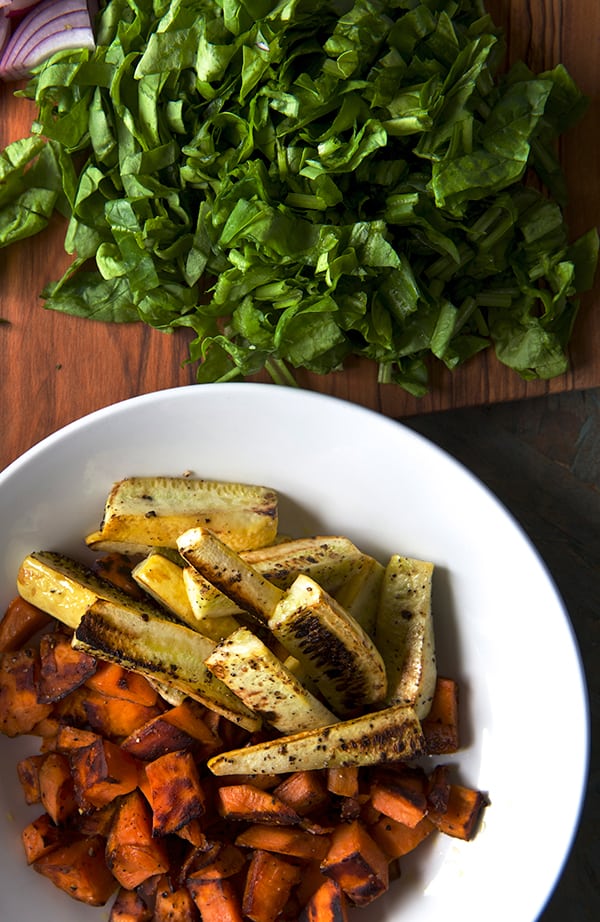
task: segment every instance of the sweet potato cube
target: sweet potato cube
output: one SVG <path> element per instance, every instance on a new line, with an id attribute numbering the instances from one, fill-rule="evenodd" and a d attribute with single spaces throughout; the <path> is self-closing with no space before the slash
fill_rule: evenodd
<path id="1" fill-rule="evenodd" d="M 186 881 L 186 885 L 200 913 L 202 922 L 244 922 L 241 905 L 241 898 L 232 880 L 228 878 L 221 878 L 202 880 L 191 878 Z"/>
<path id="2" fill-rule="evenodd" d="M 369 833 L 380 848 L 390 860 L 394 860 L 407 854 L 416 848 L 436 827 L 426 815 L 414 828 L 407 826 L 383 815 L 375 824 L 369 827 Z"/>
<path id="3" fill-rule="evenodd" d="M 438 764 L 429 775 L 426 794 L 429 809 L 443 814 L 447 809 L 450 793 L 451 784 L 449 779 L 450 773 L 450 766 L 445 764 Z"/>
<path id="4" fill-rule="evenodd" d="M 347 899 L 339 884 L 333 878 L 324 881 L 315 891 L 300 914 L 298 922 L 348 922 Z"/>
<path id="5" fill-rule="evenodd" d="M 46 811 L 57 825 L 64 824 L 77 808 L 73 779 L 68 758 L 63 754 L 56 752 L 49 752 L 44 758 L 39 767 L 40 800 Z"/>
<path id="6" fill-rule="evenodd" d="M 112 906 L 108 922 L 152 922 L 153 912 L 144 902 L 135 890 L 129 890 L 120 886 Z"/>
<path id="7" fill-rule="evenodd" d="M 40 659 L 39 700 L 43 702 L 53 702 L 61 699 L 83 684 L 96 671 L 96 659 L 86 652 L 74 649 L 71 643 L 71 636 L 61 631 L 44 634 L 40 642 Z"/>
<path id="8" fill-rule="evenodd" d="M 144 676 L 126 669 L 119 664 L 100 661 L 94 674 L 87 679 L 86 686 L 107 697 L 125 700 L 147 707 L 155 707 L 159 697 L 157 692 Z"/>
<path id="9" fill-rule="evenodd" d="M 29 806 L 40 802 L 40 794 L 39 769 L 45 758 L 45 754 L 37 754 L 22 758 L 17 765 L 17 775 L 23 791 L 25 801 Z"/>
<path id="10" fill-rule="evenodd" d="M 195 740 L 186 730 L 179 727 L 169 721 L 165 714 L 152 717 L 135 728 L 121 743 L 121 748 L 132 755 L 141 760 L 150 762 L 169 752 L 189 749 L 195 745 Z"/>
<path id="11" fill-rule="evenodd" d="M 57 734 L 56 745 L 57 750 L 67 754 L 74 750 L 87 747 L 97 742 L 101 737 L 97 733 L 67 724 L 60 726 Z"/>
<path id="12" fill-rule="evenodd" d="M 145 771 L 150 787 L 150 799 L 153 816 L 153 835 L 162 835 L 177 832 L 181 827 L 205 813 L 206 797 L 201 784 L 196 764 L 192 755 L 187 751 L 175 751 L 164 755 L 146 765 Z"/>
<path id="13" fill-rule="evenodd" d="M 59 846 L 64 845 L 73 840 L 74 836 L 72 831 L 63 827 L 58 827 L 47 813 L 43 813 L 24 828 L 21 835 L 27 863 L 32 864 Z"/>
<path id="14" fill-rule="evenodd" d="M 75 783 L 75 792 L 81 805 L 90 804 L 95 807 L 101 807 L 111 802 L 116 797 L 133 791 L 138 786 L 138 767 L 136 761 L 111 741 L 99 738 L 89 745 L 72 750 L 70 758 L 72 772 Z"/>
<path id="15" fill-rule="evenodd" d="M 186 698 L 182 703 L 167 710 L 163 715 L 165 720 L 169 723 L 183 731 L 194 740 L 212 749 L 218 748 L 221 743 L 219 737 L 207 723 L 204 718 L 207 710 L 198 702 L 190 698 Z"/>
<path id="16" fill-rule="evenodd" d="M 14 652 L 24 647 L 41 630 L 51 623 L 52 619 L 49 615 L 17 595 L 9 604 L 0 622 L 0 652 Z"/>
<path id="17" fill-rule="evenodd" d="M 247 848 L 273 852 L 288 856 L 306 860 L 323 860 L 328 853 L 331 843 L 330 837 L 323 835 L 316 835 L 296 827 L 275 826 L 258 824 L 249 826 L 238 835 L 235 841 L 236 845 Z"/>
<path id="18" fill-rule="evenodd" d="M 241 871 L 246 863 L 246 857 L 242 850 L 232 843 L 214 843 L 208 850 L 194 853 L 186 863 L 185 872 L 187 879 L 198 882 L 233 877 Z"/>
<path id="19" fill-rule="evenodd" d="M 343 797 L 352 798 L 358 797 L 359 793 L 359 778 L 357 765 L 348 767 L 332 767 L 327 770 L 327 788 L 329 792 Z"/>
<path id="20" fill-rule="evenodd" d="M 105 695 L 92 689 L 87 689 L 84 705 L 87 720 L 91 728 L 102 736 L 113 739 L 127 737 L 134 733 L 137 729 L 160 713 L 157 707 L 151 707 L 134 702 Z"/>
<path id="21" fill-rule="evenodd" d="M 328 799 L 328 792 L 321 772 L 313 771 L 298 771 L 289 775 L 277 785 L 273 792 L 276 797 L 294 809 L 300 816 L 304 816 L 326 803 Z"/>
<path id="22" fill-rule="evenodd" d="M 279 825 L 293 825 L 300 822 L 300 818 L 296 811 L 268 791 L 264 791 L 252 784 L 234 784 L 220 787 L 217 792 L 217 806 L 220 813 L 224 818 Z"/>
<path id="23" fill-rule="evenodd" d="M 335 880 L 355 905 L 362 906 L 371 902 L 387 890 L 389 885 L 388 862 L 386 856 L 358 820 L 347 824 L 341 823 L 333 832 L 331 848 L 321 866 L 323 874 Z"/>
<path id="24" fill-rule="evenodd" d="M 195 904 L 187 888 L 180 888 L 173 890 L 167 887 L 158 887 L 152 922 L 198 922 L 198 913 Z"/>
<path id="25" fill-rule="evenodd" d="M 0 654 L 0 732 L 10 737 L 14 737 L 31 732 L 37 723 L 49 716 L 52 710 L 52 704 L 40 703 L 38 695 L 39 667 L 39 654 L 32 648 L 25 648 L 14 652 Z"/>
<path id="26" fill-rule="evenodd" d="M 242 902 L 242 913 L 254 922 L 274 922 L 288 902 L 292 888 L 301 880 L 301 869 L 278 855 L 257 849 L 253 854 L 248 868 Z"/>
<path id="27" fill-rule="evenodd" d="M 371 803 L 374 809 L 393 819 L 413 828 L 426 815 L 428 807 L 426 795 L 426 779 L 424 775 L 406 770 L 406 772 L 399 772 L 386 779 L 378 780 L 371 786 Z"/>
<path id="28" fill-rule="evenodd" d="M 94 906 L 101 906 L 105 904 L 116 889 L 117 883 L 104 861 L 104 839 L 99 836 L 79 839 L 53 849 L 33 863 L 33 868 L 39 873 L 51 880 L 54 885 L 68 894 L 75 900 Z"/>
<path id="29" fill-rule="evenodd" d="M 150 809 L 146 800 L 137 789 L 122 798 L 115 813 L 110 829 L 106 845 L 106 863 L 121 886 L 131 890 L 153 875 L 166 873 L 169 866 L 168 855 L 165 842 L 152 836 L 152 818 Z"/>
<path id="30" fill-rule="evenodd" d="M 430 811 L 428 815 L 431 821 L 442 832 L 450 836 L 468 841 L 475 835 L 483 811 L 488 803 L 487 797 L 483 792 L 465 787 L 457 784 L 451 784 L 448 801 L 445 812 Z"/>
<path id="31" fill-rule="evenodd" d="M 456 753 L 460 747 L 459 728 L 459 699 L 458 684 L 455 680 L 438 676 L 429 713 L 421 722 L 427 751 L 431 755 Z"/>

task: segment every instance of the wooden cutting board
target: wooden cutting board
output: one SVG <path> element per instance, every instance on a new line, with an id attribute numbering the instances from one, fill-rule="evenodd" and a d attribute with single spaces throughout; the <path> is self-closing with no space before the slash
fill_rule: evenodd
<path id="1" fill-rule="evenodd" d="M 62 246 L 63 225 L 58 222 L 42 235 L 0 251 L 0 318 L 9 323 L 0 323 L 2 362 L 0 374 L 0 469 L 46 435 L 80 416 L 116 401 L 157 389 L 194 383 L 194 368 L 186 364 L 187 342 L 185 334 L 167 335 L 139 325 L 106 325 L 44 311 L 39 295 L 44 284 L 59 276 L 67 261 Z M 489 0 L 488 9 L 507 34 L 510 60 L 524 59 L 536 73 L 562 61 L 592 102 L 586 115 L 561 141 L 561 155 L 571 194 L 567 215 L 573 238 L 599 223 L 600 212 L 600 8 L 599 0 Z M 498 363 L 489 351 L 451 374 L 438 366 L 432 375 L 431 392 L 419 400 L 392 385 L 378 386 L 373 364 L 355 361 L 343 372 L 324 377 L 299 373 L 300 385 L 350 400 L 396 418 L 452 408 L 486 404 L 600 385 L 600 287 L 583 299 L 571 347 L 572 368 L 566 375 L 548 382 L 526 382 Z M 0 86 L 0 146 L 27 135 L 35 111 L 29 101 L 13 98 L 14 86 Z"/>

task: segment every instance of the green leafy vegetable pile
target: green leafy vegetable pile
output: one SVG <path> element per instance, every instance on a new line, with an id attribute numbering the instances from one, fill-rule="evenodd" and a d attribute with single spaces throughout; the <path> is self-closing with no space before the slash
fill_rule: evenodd
<path id="1" fill-rule="evenodd" d="M 557 137 L 583 112 L 587 102 L 562 65 L 536 76 L 522 63 L 503 73 L 503 39 L 479 0 L 243 0 L 109 0 L 99 8 L 95 51 L 58 53 L 35 72 L 23 93 L 36 101 L 38 115 L 30 136 L 9 146 L 0 156 L 0 244 L 40 231 L 56 208 L 69 217 L 64 248 L 75 257 L 65 276 L 43 291 L 47 308 L 106 321 L 143 321 L 166 332 L 185 325 L 195 332 L 189 349 L 201 383 L 290 366 L 328 374 L 352 354 L 378 362 L 381 381 L 394 381 L 415 395 L 426 392 L 431 356 L 453 368 L 492 344 L 499 359 L 527 378 L 562 374 L 580 292 L 592 287 L 598 255 L 598 236 L 595 228 L 571 244 L 564 219 L 566 187 L 554 149 Z"/>

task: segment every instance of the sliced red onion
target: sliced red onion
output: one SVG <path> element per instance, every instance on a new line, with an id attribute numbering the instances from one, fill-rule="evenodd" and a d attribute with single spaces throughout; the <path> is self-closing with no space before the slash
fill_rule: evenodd
<path id="1" fill-rule="evenodd" d="M 40 0 L 0 0 L 0 8 L 3 8 L 6 16 L 11 17 L 23 16 L 27 12 L 39 4 Z"/>
<path id="2" fill-rule="evenodd" d="M 56 52 L 62 50 L 86 48 L 93 49 L 95 44 L 91 21 L 86 0 L 41 0 L 42 1 L 22 19 L 13 32 L 0 59 L 0 78 L 10 80 L 25 76 L 36 66 Z"/>
<path id="3" fill-rule="evenodd" d="M 9 21 L 5 15 L 0 11 L 0 56 L 9 38 L 10 32 L 10 25 Z"/>

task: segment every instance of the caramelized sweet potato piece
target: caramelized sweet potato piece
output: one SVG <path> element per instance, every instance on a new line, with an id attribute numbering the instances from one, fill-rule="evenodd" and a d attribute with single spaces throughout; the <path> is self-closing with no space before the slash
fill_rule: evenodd
<path id="1" fill-rule="evenodd" d="M 390 774 L 386 779 L 385 772 L 380 776 L 380 780 L 376 780 L 371 787 L 371 803 L 374 808 L 386 816 L 413 828 L 426 815 L 428 807 L 426 795 L 426 777 L 422 773 L 406 769 Z"/>
<path id="2" fill-rule="evenodd" d="M 323 874 L 335 880 L 355 905 L 362 906 L 371 902 L 387 890 L 389 885 L 388 861 L 387 857 L 359 821 L 348 823 L 340 823 L 333 833 L 331 847 L 321 866 Z"/>
<path id="3" fill-rule="evenodd" d="M 308 860 L 323 860 L 328 853 L 331 843 L 330 837 L 323 835 L 316 835 L 296 827 L 290 827 L 255 824 L 250 826 L 238 835 L 235 841 L 236 845 L 248 848 L 278 853 L 282 855 Z"/>
<path id="4" fill-rule="evenodd" d="M 68 829 L 56 826 L 52 819 L 47 813 L 43 813 L 24 828 L 21 835 L 27 863 L 31 864 L 40 859 L 59 846 L 67 844 L 74 839 L 74 833 Z"/>
<path id="5" fill-rule="evenodd" d="M 74 649 L 71 644 L 71 636 L 61 631 L 56 631 L 42 635 L 40 642 L 40 658 L 39 701 L 44 702 L 54 702 L 64 697 L 83 684 L 96 671 L 96 659 L 88 653 Z"/>
<path id="6" fill-rule="evenodd" d="M 120 886 L 112 906 L 108 922 L 152 922 L 153 912 L 146 905 L 135 890 L 129 890 Z"/>
<path id="7" fill-rule="evenodd" d="M 117 883 L 106 865 L 104 858 L 104 839 L 98 836 L 78 839 L 70 843 L 56 847 L 34 862 L 32 866 L 36 871 L 49 879 L 57 887 L 63 890 L 74 899 L 93 906 L 100 906 L 105 904 L 116 889 Z"/>
<path id="8" fill-rule="evenodd" d="M 105 737 L 113 739 L 127 737 L 132 734 L 145 723 L 159 714 L 160 710 L 155 706 L 148 706 L 131 701 L 107 696 L 88 687 L 84 703 L 84 708 L 88 723 L 93 730 Z"/>
<path id="9" fill-rule="evenodd" d="M 14 737 L 29 733 L 37 723 L 49 716 L 52 710 L 52 704 L 40 703 L 38 695 L 39 667 L 39 653 L 32 648 L 24 648 L 14 652 L 0 654 L 0 732 L 10 737 Z"/>
<path id="10" fill-rule="evenodd" d="M 348 767 L 332 767 L 327 770 L 327 787 L 328 791 L 339 796 L 350 798 L 356 798 L 359 793 L 359 776 L 358 767 L 354 766 Z"/>
<path id="11" fill-rule="evenodd" d="M 116 698 L 128 701 L 147 707 L 156 707 L 159 697 L 157 692 L 144 676 L 127 670 L 118 664 L 99 661 L 95 673 L 87 679 L 86 686 L 110 698 Z"/>
<path id="12" fill-rule="evenodd" d="M 90 804 L 95 807 L 102 807 L 111 802 L 116 797 L 134 791 L 138 784 L 138 767 L 136 761 L 111 741 L 99 738 L 87 746 L 74 749 L 70 757 L 72 775 L 75 783 L 75 792 L 79 802 L 83 806 Z"/>
<path id="13" fill-rule="evenodd" d="M 17 595 L 9 604 L 0 624 L 0 652 L 14 652 L 25 646 L 38 632 L 46 627 L 51 623 L 52 619 L 49 615 Z"/>
<path id="14" fill-rule="evenodd" d="M 468 788 L 458 784 L 451 784 L 448 801 L 445 812 L 429 811 L 429 818 L 440 831 L 450 836 L 468 841 L 475 835 L 482 813 L 488 802 L 486 795 L 480 791 Z"/>
<path id="15" fill-rule="evenodd" d="M 369 833 L 380 848 L 391 860 L 397 859 L 410 852 L 420 844 L 436 828 L 427 815 L 412 828 L 383 815 L 375 824 L 369 827 Z"/>
<path id="16" fill-rule="evenodd" d="M 449 778 L 450 770 L 450 766 L 445 764 L 439 764 L 433 770 L 428 778 L 426 794 L 429 809 L 443 814 L 447 809 L 450 793 L 451 784 Z"/>
<path id="17" fill-rule="evenodd" d="M 333 878 L 324 881 L 313 894 L 300 914 L 298 922 L 348 922 L 347 899 L 339 884 Z"/>
<path id="18" fill-rule="evenodd" d="M 276 797 L 294 809 L 300 816 L 304 816 L 326 803 L 328 799 L 328 792 L 323 780 L 323 773 L 316 771 L 298 771 L 289 775 L 277 785 L 273 792 Z"/>
<path id="19" fill-rule="evenodd" d="M 30 805 L 40 802 L 40 794 L 39 771 L 40 767 L 44 760 L 45 755 L 41 754 L 36 754 L 24 758 L 19 761 L 17 765 L 17 775 L 23 791 L 25 802 Z"/>
<path id="20" fill-rule="evenodd" d="M 234 784 L 220 787 L 217 792 L 217 804 L 220 815 L 228 819 L 279 825 L 293 825 L 300 822 L 300 818 L 296 811 L 268 791 L 264 791 L 252 784 Z"/>
<path id="21" fill-rule="evenodd" d="M 212 749 L 216 750 L 221 744 L 219 737 L 204 719 L 207 711 L 200 703 L 190 698 L 186 698 L 181 704 L 173 707 L 166 711 L 163 716 L 166 721 L 187 734 L 194 740 L 209 747 L 209 751 L 204 753 L 206 757 Z"/>
<path id="22" fill-rule="evenodd" d="M 273 853 L 260 850 L 255 850 L 252 856 L 247 873 L 242 902 L 242 913 L 254 922 L 275 922 L 287 903 L 292 889 L 300 880 L 301 868 Z"/>
<path id="23" fill-rule="evenodd" d="M 74 783 L 68 758 L 59 752 L 49 752 L 44 758 L 39 767 L 40 800 L 46 811 L 57 825 L 64 824 L 77 809 L 74 787 Z"/>
<path id="24" fill-rule="evenodd" d="M 169 887 L 164 886 L 158 887 L 152 922 L 198 922 L 198 911 L 189 891 L 185 887 L 173 890 Z"/>
<path id="25" fill-rule="evenodd" d="M 459 707 L 458 684 L 455 680 L 438 676 L 429 713 L 422 721 L 422 728 L 426 745 L 426 751 L 431 755 L 456 753 L 460 747 L 459 730 Z"/>
<path id="26" fill-rule="evenodd" d="M 196 764 L 192 755 L 186 750 L 167 753 L 154 761 L 146 765 L 145 771 L 150 787 L 150 800 L 153 816 L 153 835 L 159 836 L 177 832 L 181 827 L 205 813 L 206 797 L 201 784 Z"/>
<path id="27" fill-rule="evenodd" d="M 201 916 L 202 922 L 243 922 L 243 917 L 241 905 L 241 900 L 234 883 L 229 878 L 201 879 L 189 878 L 186 883 L 188 889 Z"/>
<path id="28" fill-rule="evenodd" d="M 133 728 L 131 732 L 121 743 L 121 748 L 132 755 L 141 760 L 150 762 L 169 752 L 189 749 L 195 745 L 195 739 L 185 730 L 180 728 L 169 721 L 165 714 L 152 717 L 148 720 Z"/>
<path id="29" fill-rule="evenodd" d="M 133 889 L 151 876 L 164 873 L 168 870 L 169 864 L 166 846 L 163 840 L 152 838 L 152 818 L 150 808 L 140 791 L 135 790 L 121 798 L 113 819 L 106 844 L 106 862 L 119 884 L 128 889 Z"/>
<path id="30" fill-rule="evenodd" d="M 56 746 L 57 750 L 68 754 L 73 750 L 89 746 L 97 742 L 101 737 L 97 733 L 67 724 L 61 725 L 57 734 Z"/>
<path id="31" fill-rule="evenodd" d="M 242 850 L 235 845 L 230 843 L 217 842 L 212 844 L 207 851 L 197 851 L 187 860 L 184 870 L 184 874 L 188 880 L 203 881 L 233 877 L 241 871 L 246 863 L 246 857 Z"/>

